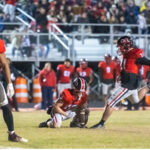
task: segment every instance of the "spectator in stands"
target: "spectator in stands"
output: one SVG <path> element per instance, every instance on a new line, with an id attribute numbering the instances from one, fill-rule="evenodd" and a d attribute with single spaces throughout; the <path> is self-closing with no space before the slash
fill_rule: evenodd
<path id="1" fill-rule="evenodd" d="M 121 26 L 117 27 L 118 34 L 119 33 L 125 33 L 126 27 L 124 26 Z M 124 24 L 125 26 L 125 20 L 124 16 L 120 16 L 118 22 L 120 24 Z"/>
<path id="2" fill-rule="evenodd" d="M 96 27 L 99 29 L 97 29 L 97 33 L 102 33 L 106 34 L 110 32 L 109 27 L 110 26 L 105 25 L 104 26 L 100 26 Z M 103 17 L 102 15 L 98 21 L 98 23 L 103 24 L 108 24 L 108 20 L 107 20 L 106 16 L 103 15 Z M 100 43 L 103 43 L 108 42 L 109 37 L 105 36 L 101 37 L 100 38 Z"/>
<path id="3" fill-rule="evenodd" d="M 84 23 L 82 24 L 88 24 L 89 23 L 89 19 L 88 19 L 86 11 L 85 13 L 84 11 L 81 15 L 81 17 L 78 17 L 77 23 L 82 23 L 80 24 Z M 78 31 L 83 33 L 87 32 L 86 33 L 90 31 L 90 27 L 86 26 L 84 26 L 83 31 L 80 30 L 82 30 L 81 26 L 79 26 Z"/>
<path id="4" fill-rule="evenodd" d="M 9 16 L 10 21 L 14 21 L 15 15 L 15 8 L 17 1 L 18 0 L 6 0 L 5 3 L 4 12 L 6 16 Z"/>
<path id="5" fill-rule="evenodd" d="M 47 0 L 41 0 L 40 3 L 40 7 L 43 7 L 46 11 L 47 13 L 49 9 L 49 4 Z"/>
<path id="6" fill-rule="evenodd" d="M 15 53 L 17 49 L 20 54 L 21 54 L 21 39 L 21 35 L 15 35 L 15 33 L 18 33 L 18 30 L 16 30 L 13 32 L 13 36 L 11 42 L 12 52 L 12 56 L 15 57 Z M 19 51 L 20 51 L 20 52 L 19 52 Z"/>
<path id="7" fill-rule="evenodd" d="M 117 17 L 119 13 L 119 12 L 115 4 L 113 4 L 108 12 L 110 13 L 106 15 L 109 15 L 109 19 L 108 17 L 109 20 L 113 15 L 115 19 L 116 17 L 117 19 Z"/>
<path id="8" fill-rule="evenodd" d="M 40 31 L 44 30 L 47 26 L 48 20 L 47 22 L 47 17 L 46 10 L 42 7 L 40 7 L 38 11 L 39 13 L 36 14 L 35 17 L 37 25 L 38 30 Z"/>
<path id="9" fill-rule="evenodd" d="M 129 0 L 129 1 L 126 7 L 125 16 L 126 23 L 131 24 L 135 24 L 137 21 L 137 17 L 139 13 L 139 7 L 135 5 L 134 0 Z"/>
<path id="10" fill-rule="evenodd" d="M 88 14 L 89 22 L 92 23 L 96 24 L 97 22 L 97 12 L 96 14 L 97 10 L 97 7 L 93 6 L 95 7 L 90 8 L 92 9 L 88 11 Z M 92 33 L 98 33 L 97 28 L 97 26 L 92 26 L 91 29 L 92 29 Z"/>
<path id="11" fill-rule="evenodd" d="M 50 106 L 52 106 L 53 100 L 53 91 L 56 86 L 56 76 L 54 71 L 51 67 L 51 63 L 47 63 L 43 66 L 45 67 L 40 71 L 39 77 L 39 81 L 41 86 L 42 94 L 42 100 L 41 104 L 42 104 L 41 108 L 44 109 L 45 109 Z"/>
<path id="12" fill-rule="evenodd" d="M 21 47 L 22 45 L 21 49 L 21 53 L 23 57 L 30 57 L 32 52 L 31 49 L 32 51 L 31 44 L 30 40 L 29 35 L 27 35 L 23 34 L 21 38 Z M 28 32 L 28 28 L 26 27 L 25 27 L 21 29 L 22 34 L 23 33 L 27 33 Z"/>
<path id="13" fill-rule="evenodd" d="M 146 34 L 147 32 L 147 25 L 146 21 L 145 14 L 146 13 L 142 12 L 138 15 L 138 19 L 137 22 L 139 26 L 139 34 Z"/>
<path id="14" fill-rule="evenodd" d="M 3 23 L 4 21 L 4 14 L 0 9 L 0 23 Z M 4 25 L 2 24 L 0 24 L 0 32 L 3 32 L 4 28 Z"/>
<path id="15" fill-rule="evenodd" d="M 34 17 L 35 19 L 35 16 L 40 12 L 38 11 L 39 5 L 40 5 L 38 0 L 34 0 L 32 4 L 30 6 L 30 15 Z"/>
<path id="16" fill-rule="evenodd" d="M 74 22 L 74 15 L 72 11 L 72 6 L 69 5 L 69 7 L 68 5 L 65 11 L 65 13 L 67 20 L 67 22 L 71 23 Z"/>
<path id="17" fill-rule="evenodd" d="M 107 11 L 107 9 L 103 7 L 102 2 L 98 2 L 97 7 L 97 13 L 96 11 L 97 15 L 98 17 L 99 15 L 99 17 L 103 15 L 106 15 Z"/>

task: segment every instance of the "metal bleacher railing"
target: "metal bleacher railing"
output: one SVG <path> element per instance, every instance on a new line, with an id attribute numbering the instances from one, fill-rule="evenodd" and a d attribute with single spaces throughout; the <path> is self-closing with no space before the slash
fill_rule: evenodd
<path id="1" fill-rule="evenodd" d="M 20 30 L 13 32 L 5 32 L 0 33 L 0 35 L 6 42 L 7 49 L 7 53 L 8 57 L 12 58 L 13 61 L 44 61 L 48 60 L 55 61 L 64 61 L 65 57 L 69 57 L 75 62 L 80 60 L 80 58 L 87 57 L 89 61 L 97 61 L 102 60 L 105 53 L 109 53 L 114 56 L 116 53 L 116 42 L 119 37 L 125 35 L 131 35 L 135 41 L 136 45 L 144 50 L 146 56 L 150 57 L 150 53 L 149 49 L 150 45 L 150 34 L 140 34 L 138 25 L 131 25 L 109 24 L 56 24 L 58 25 L 52 24 L 51 29 L 49 33 L 42 33 L 34 32 L 29 29 L 25 31 Z M 72 32 L 66 33 L 61 30 L 61 26 L 65 26 L 67 28 L 72 28 Z M 0 23 L 4 25 L 15 25 L 15 23 Z M 107 31 L 99 31 L 107 25 Z M 16 52 L 13 56 L 13 50 L 15 46 Z M 123 29 L 122 31 L 118 31 L 121 26 Z M 18 45 L 15 45 L 15 40 Z M 22 24 L 16 23 L 20 26 Z"/>

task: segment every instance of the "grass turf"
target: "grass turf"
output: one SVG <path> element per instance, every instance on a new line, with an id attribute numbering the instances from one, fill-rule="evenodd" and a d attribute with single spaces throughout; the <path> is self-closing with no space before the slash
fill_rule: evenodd
<path id="1" fill-rule="evenodd" d="M 0 118 L 0 148 L 12 147 L 17 148 L 102 148 L 120 148 L 118 149 L 125 148 L 139 148 L 141 149 L 146 148 L 150 149 L 150 111 L 115 111 L 108 121 L 106 125 L 105 129 L 73 129 L 68 127 L 70 120 L 63 122 L 62 128 L 58 129 L 42 128 L 38 128 L 38 124 L 44 120 L 48 119 L 48 116 L 45 112 L 37 111 L 34 112 L 25 112 L 13 113 L 15 122 L 15 127 L 16 133 L 28 139 L 30 141 L 27 143 L 18 143 L 8 142 L 7 137 L 8 139 L 7 129 L 4 123 L 2 116 L 2 114 Z M 94 124 L 98 122 L 102 115 L 102 111 L 94 111 L 90 113 L 89 121 L 87 126 L 89 127 Z"/>

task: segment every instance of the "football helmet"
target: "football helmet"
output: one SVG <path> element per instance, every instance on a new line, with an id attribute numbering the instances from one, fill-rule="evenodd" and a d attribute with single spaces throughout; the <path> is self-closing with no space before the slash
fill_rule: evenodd
<path id="1" fill-rule="evenodd" d="M 104 58 L 105 58 L 106 63 L 110 63 L 112 59 L 111 55 L 109 54 L 105 54 Z"/>
<path id="2" fill-rule="evenodd" d="M 129 50 L 129 49 L 133 47 L 133 41 L 131 37 L 127 36 L 124 36 L 120 38 L 119 39 L 117 42 L 118 51 L 116 52 L 120 55 L 123 54 Z"/>
<path id="3" fill-rule="evenodd" d="M 88 62 L 87 59 L 83 58 L 82 58 L 79 63 L 81 68 L 86 68 L 88 66 Z"/>
<path id="4" fill-rule="evenodd" d="M 78 90 L 82 92 L 85 92 L 87 88 L 87 82 L 82 78 L 76 77 L 73 81 L 73 87 Z"/>

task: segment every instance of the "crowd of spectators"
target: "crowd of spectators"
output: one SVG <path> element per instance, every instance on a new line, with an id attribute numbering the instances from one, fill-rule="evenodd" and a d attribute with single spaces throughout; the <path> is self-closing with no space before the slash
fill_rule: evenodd
<path id="1" fill-rule="evenodd" d="M 147 25 L 150 21 L 148 15 L 149 17 L 150 9 L 150 1 L 148 0 L 147 0 L 139 6 L 135 4 L 135 0 L 52 0 L 46 1 L 48 0 L 35 0 L 31 1 L 27 0 L 29 1 L 24 1 L 24 8 L 23 8 L 25 11 L 36 19 L 37 27 L 39 29 L 43 32 L 46 32 L 47 26 L 52 23 L 62 23 L 65 25 L 59 25 L 62 30 L 67 33 L 72 31 L 76 31 L 81 29 L 80 28 L 74 25 L 75 26 L 68 26 L 67 23 L 98 23 L 105 24 L 109 23 L 114 24 L 139 24 L 141 32 L 142 33 L 147 33 Z M 106 26 L 100 27 L 92 26 L 91 30 L 87 27 L 85 28 L 94 33 L 105 33 L 109 32 L 109 28 Z M 117 27 L 116 29 L 120 32 L 124 32 L 124 28 L 122 27 Z M 132 31 L 137 32 L 134 27 Z M 20 0 L 20 4 L 22 2 L 23 4 L 23 0 Z"/>

